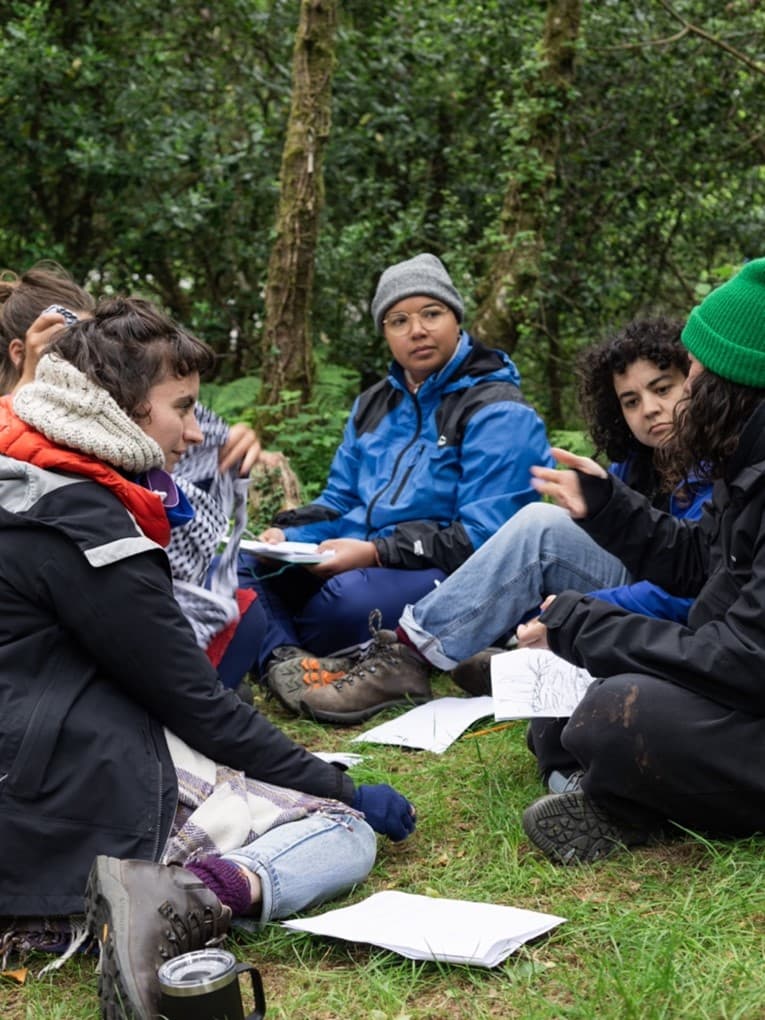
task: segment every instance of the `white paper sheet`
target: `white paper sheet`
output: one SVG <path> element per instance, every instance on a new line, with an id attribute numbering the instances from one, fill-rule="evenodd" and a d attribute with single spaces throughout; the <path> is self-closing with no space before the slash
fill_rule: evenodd
<path id="1" fill-rule="evenodd" d="M 269 543 L 253 540 L 244 540 L 240 541 L 240 548 L 252 552 L 261 557 L 285 562 L 294 563 L 310 564 L 323 562 L 334 557 L 334 550 L 319 552 L 316 544 L 310 543 L 287 541 L 276 543 Z"/>
<path id="2" fill-rule="evenodd" d="M 328 763 L 340 765 L 347 769 L 349 769 L 359 764 L 364 760 L 364 756 L 358 753 L 344 752 L 333 752 L 313 752 L 315 756 Z"/>
<path id="3" fill-rule="evenodd" d="M 543 717 L 564 718 L 570 716 L 584 695 L 593 678 L 586 670 L 572 665 L 549 650 L 539 649 L 516 649 L 494 655 L 490 664 L 495 718 L 499 720 Z"/>
<path id="4" fill-rule="evenodd" d="M 451 697 L 439 698 L 414 708 L 399 717 L 374 727 L 354 738 L 352 742 L 366 742 L 388 744 L 427 750 L 441 754 L 470 726 L 478 720 L 493 715 L 493 699 L 488 696 L 471 698 Z"/>
<path id="5" fill-rule="evenodd" d="M 373 895 L 358 904 L 329 911 L 316 917 L 282 922 L 286 928 L 380 946 L 411 959 L 464 963 L 487 967 L 495 967 L 524 943 L 548 931 L 567 919 L 561 917 L 508 906 L 438 898 L 393 891 L 384 891 Z"/>

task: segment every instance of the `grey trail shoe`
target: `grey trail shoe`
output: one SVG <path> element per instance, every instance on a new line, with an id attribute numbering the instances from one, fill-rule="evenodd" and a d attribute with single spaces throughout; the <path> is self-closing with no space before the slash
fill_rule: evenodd
<path id="1" fill-rule="evenodd" d="M 373 636 L 373 641 L 361 658 L 339 681 L 323 686 L 316 685 L 305 690 L 300 701 L 300 708 L 303 714 L 321 722 L 350 725 L 362 722 L 384 709 L 399 705 L 417 705 L 431 700 L 433 696 L 429 680 L 430 665 L 407 646 L 400 642 L 393 631 L 378 629 L 382 614 L 376 609 L 370 615 L 370 631 Z"/>
<path id="2" fill-rule="evenodd" d="M 509 649 L 491 646 L 460 662 L 451 673 L 452 678 L 455 684 L 472 696 L 492 695 L 490 664 L 494 655 L 507 651 Z"/>
<path id="3" fill-rule="evenodd" d="M 649 842 L 652 834 L 642 828 L 634 827 L 618 822 L 597 806 L 580 789 L 563 793 L 547 795 L 535 801 L 524 811 L 522 823 L 527 836 L 547 857 L 557 863 L 568 865 L 593 862 L 604 858 L 624 848 Z"/>
<path id="4" fill-rule="evenodd" d="M 569 774 L 564 773 L 558 770 L 553 770 L 549 775 L 547 779 L 547 786 L 549 793 L 556 794 L 564 793 L 580 789 L 583 772 L 579 770 L 574 771 Z"/>
<path id="5" fill-rule="evenodd" d="M 99 941 L 100 955 L 99 994 L 102 1020 L 153 1020 L 157 1015 L 159 992 L 157 971 L 163 962 L 180 954 L 220 943 L 228 930 L 232 912 L 192 873 L 178 867 L 137 860 L 122 860 L 101 855 L 96 857 L 89 876 L 86 894 L 87 921 L 90 932 Z"/>
<path id="6" fill-rule="evenodd" d="M 320 658 L 313 656 L 308 652 L 301 652 L 296 657 L 271 661 L 266 674 L 266 687 L 286 709 L 297 715 L 300 711 L 300 700 L 308 690 L 330 684 L 345 677 L 355 660 L 350 657 L 330 657 Z"/>

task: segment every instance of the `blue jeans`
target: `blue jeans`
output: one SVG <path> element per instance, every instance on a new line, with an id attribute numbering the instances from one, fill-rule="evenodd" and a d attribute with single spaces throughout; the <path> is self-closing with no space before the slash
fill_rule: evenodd
<path id="1" fill-rule="evenodd" d="M 544 597 L 568 589 L 583 592 L 630 583 L 631 577 L 621 561 L 601 548 L 558 506 L 536 502 L 523 508 L 510 519 L 456 571 L 418 602 L 406 606 L 399 623 L 413 643 L 436 668 L 448 670 L 477 652 L 512 634 L 520 622 L 537 613 Z"/>
<path id="2" fill-rule="evenodd" d="M 329 815 L 314 813 L 305 818 L 277 826 L 246 846 L 222 856 L 227 859 L 255 873 L 261 881 L 262 909 L 258 923 L 283 918 L 338 896 L 365 880 L 374 863 L 376 855 L 376 835 L 367 822 L 351 814 Z"/>

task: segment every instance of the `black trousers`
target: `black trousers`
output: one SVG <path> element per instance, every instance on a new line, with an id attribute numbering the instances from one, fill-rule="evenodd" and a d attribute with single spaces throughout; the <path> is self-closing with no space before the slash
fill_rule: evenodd
<path id="1" fill-rule="evenodd" d="M 752 716 L 724 706 L 667 681 L 640 674 L 626 674 L 594 681 L 570 720 L 534 720 L 529 737 L 544 777 L 555 767 L 564 771 L 583 768 L 582 790 L 616 818 L 651 828 L 662 828 L 668 820 L 697 831 L 720 836 L 746 836 L 765 831 L 765 718 Z"/>

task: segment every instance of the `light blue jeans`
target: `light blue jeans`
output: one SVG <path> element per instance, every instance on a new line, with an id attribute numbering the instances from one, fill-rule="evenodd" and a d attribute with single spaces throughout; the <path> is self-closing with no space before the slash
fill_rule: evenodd
<path id="1" fill-rule="evenodd" d="M 520 622 L 537 612 L 544 597 L 568 589 L 585 592 L 629 583 L 632 577 L 621 562 L 598 545 L 558 506 L 535 502 L 523 508 L 511 518 L 463 564 L 434 590 L 414 604 L 406 606 L 399 623 L 416 647 L 438 669 L 449 670 L 468 657 L 512 634 Z"/>
<path id="2" fill-rule="evenodd" d="M 376 835 L 367 822 L 351 814 L 328 815 L 313 813 L 305 818 L 274 827 L 250 844 L 221 856 L 254 872 L 260 879 L 262 891 L 262 913 L 252 928 L 270 920 L 283 918 L 338 896 L 365 880 L 374 863 L 376 855 Z"/>

